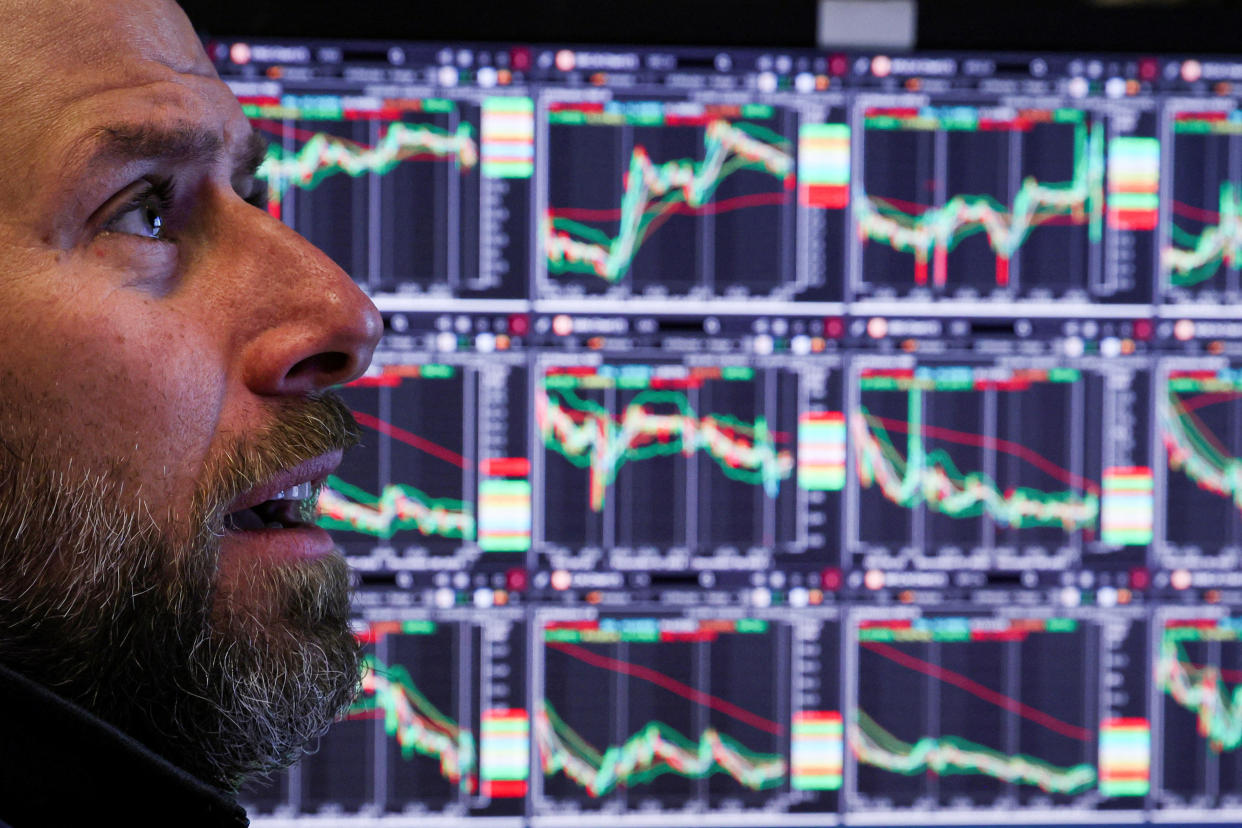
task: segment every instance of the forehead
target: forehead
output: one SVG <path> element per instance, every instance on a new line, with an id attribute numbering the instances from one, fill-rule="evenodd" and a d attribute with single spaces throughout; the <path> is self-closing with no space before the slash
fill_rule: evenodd
<path id="1" fill-rule="evenodd" d="M 169 0 L 0 0 L 0 77 L 0 108 L 24 117 L 0 119 L 0 164 L 5 171 L 28 170 L 37 175 L 42 158 L 54 165 L 67 163 L 74 142 L 112 120 L 145 123 L 193 122 L 216 130 L 228 145 L 247 131 L 239 106 L 216 75 L 191 26 L 178 6 Z"/>

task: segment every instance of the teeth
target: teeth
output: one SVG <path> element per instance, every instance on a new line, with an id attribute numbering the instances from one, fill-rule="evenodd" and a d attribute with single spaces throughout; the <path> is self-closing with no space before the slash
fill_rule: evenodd
<path id="1" fill-rule="evenodd" d="M 281 529 L 285 528 L 283 524 L 279 522 L 273 521 L 265 524 L 265 529 Z"/>
<path id="2" fill-rule="evenodd" d="M 302 500 L 308 498 L 312 492 L 312 484 L 310 482 L 299 484 L 278 493 L 271 498 L 271 500 Z"/>

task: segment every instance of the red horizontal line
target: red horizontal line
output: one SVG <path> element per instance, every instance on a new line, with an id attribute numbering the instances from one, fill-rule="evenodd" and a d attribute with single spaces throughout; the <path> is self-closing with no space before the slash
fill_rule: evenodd
<path id="1" fill-rule="evenodd" d="M 960 688 L 988 702 L 1068 737 L 1083 741 L 1093 740 L 1093 733 L 1088 729 L 1062 721 L 1044 712 L 988 688 L 965 676 L 907 654 L 891 646 L 877 642 L 862 642 L 862 646 L 901 665 Z"/>
<path id="2" fill-rule="evenodd" d="M 1217 224 L 1220 220 L 1220 213 L 1191 205 L 1178 201 L 1173 201 L 1172 206 L 1172 211 L 1178 215 L 1196 220 L 1206 224 Z"/>
<path id="3" fill-rule="evenodd" d="M 784 728 L 776 722 L 766 719 L 726 701 L 689 686 L 655 670 L 642 666 L 596 654 L 579 646 L 563 642 L 548 642 L 547 646 L 593 666 L 599 667 L 651 682 L 700 705 L 709 707 L 763 731 L 778 735 L 784 732 Z"/>
<path id="4" fill-rule="evenodd" d="M 696 208 L 679 201 L 667 208 L 669 212 L 684 215 L 714 215 L 738 209 L 759 206 L 780 206 L 790 201 L 790 194 L 785 191 L 738 196 L 720 201 L 708 203 Z M 554 217 L 580 221 L 618 221 L 621 216 L 621 208 L 609 208 L 599 209 L 567 207 L 563 208 L 549 208 L 549 214 Z"/>

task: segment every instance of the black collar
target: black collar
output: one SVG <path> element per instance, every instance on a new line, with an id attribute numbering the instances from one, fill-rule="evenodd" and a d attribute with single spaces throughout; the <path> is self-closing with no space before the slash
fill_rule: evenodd
<path id="1" fill-rule="evenodd" d="M 51 825 L 98 824 L 239 828 L 249 825 L 244 811 L 229 794 L 201 781 L 102 720 L 29 679 L 0 665 L 0 826 L 6 822 L 14 828 Z"/>

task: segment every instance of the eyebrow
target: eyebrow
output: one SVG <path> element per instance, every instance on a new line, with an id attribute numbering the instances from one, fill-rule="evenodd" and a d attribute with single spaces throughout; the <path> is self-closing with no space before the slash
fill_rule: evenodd
<path id="1" fill-rule="evenodd" d="M 88 164 L 103 160 L 128 160 L 161 159 L 187 161 L 205 160 L 218 155 L 222 149 L 222 140 L 215 132 L 188 124 L 180 124 L 167 127 L 144 123 L 103 126 L 94 131 Z"/>

